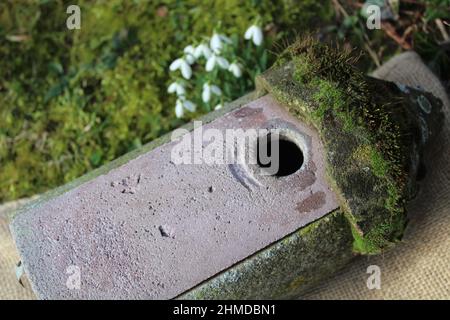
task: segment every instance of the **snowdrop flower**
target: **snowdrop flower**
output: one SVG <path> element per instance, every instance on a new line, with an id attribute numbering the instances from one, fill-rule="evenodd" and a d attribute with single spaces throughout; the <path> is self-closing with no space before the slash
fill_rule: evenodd
<path id="1" fill-rule="evenodd" d="M 203 102 L 207 103 L 210 101 L 212 93 L 218 96 L 219 96 L 222 94 L 221 89 L 215 85 L 210 85 L 209 83 L 205 83 L 203 86 L 202 97 Z"/>
<path id="2" fill-rule="evenodd" d="M 177 118 L 182 118 L 184 114 L 184 110 L 182 102 L 179 100 L 177 100 L 176 103 L 175 110 L 175 114 Z"/>
<path id="3" fill-rule="evenodd" d="M 185 93 L 185 88 L 180 84 L 178 82 L 174 82 L 170 84 L 167 91 L 169 92 L 167 93 L 176 93 L 177 96 L 184 96 L 186 92 Z"/>
<path id="4" fill-rule="evenodd" d="M 231 42 L 231 40 L 227 37 L 223 35 L 216 33 L 214 33 L 210 40 L 210 46 L 212 50 L 216 53 L 220 53 L 223 47 L 223 43 L 230 44 Z"/>
<path id="5" fill-rule="evenodd" d="M 196 105 L 192 102 L 191 101 L 184 98 L 185 97 L 180 97 L 176 102 L 175 111 L 176 117 L 179 118 L 183 117 L 185 109 L 191 112 L 194 112 L 196 109 Z"/>
<path id="6" fill-rule="evenodd" d="M 207 61 L 205 69 L 208 72 L 212 71 L 216 65 L 224 69 L 228 69 L 229 67 L 229 62 L 224 58 L 219 56 L 214 53 L 213 53 Z"/>
<path id="7" fill-rule="evenodd" d="M 191 45 L 189 45 L 184 48 L 185 58 L 187 62 L 191 65 L 195 62 L 196 59 L 195 54 L 195 48 Z"/>
<path id="8" fill-rule="evenodd" d="M 260 46 L 262 43 L 263 39 L 263 35 L 262 31 L 260 27 L 255 25 L 253 25 L 249 27 L 245 33 L 244 38 L 248 40 L 250 40 L 251 39 L 256 46 Z"/>
<path id="9" fill-rule="evenodd" d="M 173 61 L 169 67 L 170 71 L 174 71 L 180 69 L 183 77 L 186 79 L 190 79 L 192 75 L 192 70 L 189 63 L 187 62 L 185 58 L 179 58 L 174 61 Z"/>
<path id="10" fill-rule="evenodd" d="M 235 62 L 234 62 L 229 66 L 228 70 L 237 78 L 240 78 L 242 76 L 242 72 L 241 68 L 239 64 Z"/>
<path id="11" fill-rule="evenodd" d="M 222 108 L 224 106 L 220 103 L 218 104 L 214 107 L 214 110 L 218 110 Z"/>
<path id="12" fill-rule="evenodd" d="M 202 43 L 195 48 L 194 53 L 195 58 L 199 59 L 202 55 L 205 59 L 209 59 L 212 54 L 211 50 L 206 44 Z"/>

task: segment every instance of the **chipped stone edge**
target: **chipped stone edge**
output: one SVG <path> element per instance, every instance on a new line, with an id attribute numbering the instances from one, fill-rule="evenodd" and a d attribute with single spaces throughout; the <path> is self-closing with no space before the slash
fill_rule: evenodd
<path id="1" fill-rule="evenodd" d="M 218 299 L 232 300 L 241 299 L 292 299 L 296 298 L 321 280 L 331 275 L 349 263 L 355 256 L 352 251 L 353 238 L 350 226 L 342 210 L 338 209 L 300 229 L 211 278 L 201 284 L 177 297 L 182 300 L 203 299 L 213 300 Z"/>

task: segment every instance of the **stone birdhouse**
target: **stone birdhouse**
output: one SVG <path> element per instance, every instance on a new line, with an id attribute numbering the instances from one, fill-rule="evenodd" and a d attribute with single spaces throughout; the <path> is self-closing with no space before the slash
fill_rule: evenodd
<path id="1" fill-rule="evenodd" d="M 378 254 L 401 239 L 407 221 L 405 205 L 417 192 L 417 180 L 423 172 L 422 156 L 428 143 L 438 132 L 442 122 L 441 102 L 429 93 L 366 76 L 355 68 L 352 56 L 306 38 L 291 45 L 270 70 L 258 77 L 256 91 L 203 118 L 201 126 L 191 124 L 171 135 L 166 136 L 38 199 L 16 212 L 11 228 L 27 275 L 38 297 L 46 299 L 170 299 L 174 298 L 199 299 L 293 298 L 348 263 L 357 255 Z M 274 151 L 276 147 L 279 152 L 277 171 L 270 171 L 258 157 L 259 148 Z M 219 147 L 226 145 L 224 153 L 239 161 L 206 161 L 205 153 L 218 160 Z M 230 143 L 226 137 L 241 138 L 249 132 L 255 133 L 246 146 Z M 217 146 L 210 152 L 214 140 Z"/>

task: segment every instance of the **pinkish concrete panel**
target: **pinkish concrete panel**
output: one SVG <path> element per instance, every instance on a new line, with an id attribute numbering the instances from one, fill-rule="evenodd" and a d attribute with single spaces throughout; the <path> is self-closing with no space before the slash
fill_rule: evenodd
<path id="1" fill-rule="evenodd" d="M 317 133 L 294 119 L 269 96 L 265 96 L 205 125 L 202 129 L 215 128 L 222 131 L 228 128 L 283 128 L 302 140 L 306 161 L 298 172 L 282 178 L 255 176 L 252 166 L 228 165 L 176 165 L 171 162 L 171 151 L 176 142 L 171 142 L 142 155 L 115 169 L 16 217 L 13 223 L 13 231 L 29 277 L 37 294 L 43 298 L 107 299 L 160 299 L 173 298 L 205 280 L 338 207 L 337 200 L 324 179 L 324 161 L 321 154 L 321 146 Z M 80 273 L 80 288 L 76 289 L 78 269 Z"/>

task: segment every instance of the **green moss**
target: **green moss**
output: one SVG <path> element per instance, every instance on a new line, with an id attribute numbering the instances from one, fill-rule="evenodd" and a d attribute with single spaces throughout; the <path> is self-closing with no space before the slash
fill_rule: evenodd
<path id="1" fill-rule="evenodd" d="M 378 150 L 374 148 L 370 148 L 370 163 L 372 171 L 376 176 L 381 178 L 386 176 L 389 172 L 389 163 L 386 161 Z"/>
<path id="2" fill-rule="evenodd" d="M 373 255 L 378 254 L 394 245 L 403 235 L 403 231 L 405 227 L 405 221 L 401 215 L 396 215 L 390 220 L 380 224 L 371 229 L 367 234 L 363 235 L 361 231 L 357 229 L 357 224 L 353 223 L 351 218 L 349 221 L 354 239 L 353 244 L 353 252 L 366 255 Z M 392 235 L 394 229 L 395 234 Z"/>
<path id="3" fill-rule="evenodd" d="M 361 145 L 357 147 L 353 154 L 353 158 L 354 160 L 359 162 L 365 164 L 369 163 L 371 160 L 371 155 L 372 149 L 370 145 L 364 144 L 366 145 Z"/>
<path id="4" fill-rule="evenodd" d="M 334 189 L 339 196 L 341 205 L 352 228 L 355 252 L 366 254 L 375 254 L 390 246 L 402 236 L 406 221 L 405 204 L 411 195 L 417 172 L 417 159 L 421 154 L 417 146 L 424 147 L 423 137 L 419 134 L 423 128 L 420 123 L 425 115 L 417 113 L 418 106 L 394 84 L 368 77 L 354 67 L 358 58 L 352 53 L 333 48 L 307 37 L 296 42 L 285 50 L 279 57 L 284 61 L 290 61 L 285 65 L 273 68 L 261 77 L 259 84 L 271 93 L 295 115 L 318 130 L 326 149 L 327 161 L 327 173 Z M 438 101 L 434 101 L 436 112 L 439 118 L 440 106 Z M 421 95 L 412 88 L 409 94 Z M 427 121 L 433 121 L 430 117 Z"/>
<path id="5" fill-rule="evenodd" d="M 298 56 L 292 59 L 295 66 L 295 68 L 293 74 L 293 78 L 298 82 L 304 82 L 309 81 L 312 79 L 310 77 L 313 70 L 313 69 L 312 65 L 306 62 L 302 57 L 303 56 Z M 286 57 L 281 57 L 279 58 L 280 64 L 282 60 L 282 62 L 286 63 Z"/>
<path id="6" fill-rule="evenodd" d="M 294 62 L 295 69 L 293 76 L 295 81 L 314 89 L 311 97 L 315 105 L 312 109 L 311 116 L 319 129 L 323 131 L 324 118 L 331 113 L 341 122 L 343 130 L 347 132 L 353 132 L 363 125 L 367 124 L 367 120 L 374 120 L 373 114 L 369 112 L 378 108 L 371 106 L 374 102 L 367 98 L 370 94 L 366 83 L 361 75 L 349 65 L 352 61 L 350 56 L 345 53 L 337 53 L 317 43 L 312 43 L 306 40 L 306 44 L 294 46 L 287 50 L 294 50 L 292 58 Z M 399 190 L 400 186 L 396 184 L 393 178 L 402 174 L 397 172 L 390 172 L 391 167 L 397 170 L 398 159 L 394 159 L 390 162 L 384 158 L 383 153 L 390 143 L 399 145 L 400 130 L 392 135 L 383 135 L 375 131 L 368 134 L 371 143 L 358 146 L 356 157 L 360 160 L 361 165 L 371 169 L 374 175 L 384 180 L 388 190 L 388 194 L 385 200 L 386 208 L 393 214 L 401 214 Z M 379 253 L 381 248 L 389 246 L 389 228 L 396 226 L 385 223 L 372 229 L 364 236 L 355 229 L 355 224 L 351 222 L 353 234 L 355 238 L 354 249 L 358 253 L 371 254 Z M 388 112 L 378 114 L 377 120 L 381 122 L 380 127 L 386 126 Z M 391 138 L 382 145 L 378 144 L 386 136 Z M 359 108 L 367 108 L 367 111 L 361 111 Z M 365 96 L 364 100 L 360 100 L 361 96 Z M 357 103 L 358 109 L 353 107 Z"/>
<path id="7" fill-rule="evenodd" d="M 361 234 L 353 223 L 350 223 L 351 227 L 351 229 L 354 241 L 353 242 L 353 251 L 358 253 L 365 254 L 377 254 L 381 252 L 380 247 L 375 243 L 374 243 L 363 236 Z"/>
<path id="8" fill-rule="evenodd" d="M 326 111 L 331 108 L 335 110 L 341 110 L 345 107 L 343 105 L 345 102 L 344 98 L 342 95 L 341 91 L 337 89 L 335 85 L 334 85 L 328 81 L 321 79 L 316 79 L 311 85 L 316 87 L 317 90 L 313 93 L 313 97 L 314 101 L 318 104 L 317 108 L 313 111 L 312 116 L 316 118 L 318 122 L 319 121 L 324 118 Z M 342 113 L 340 116 L 342 117 Z"/>

